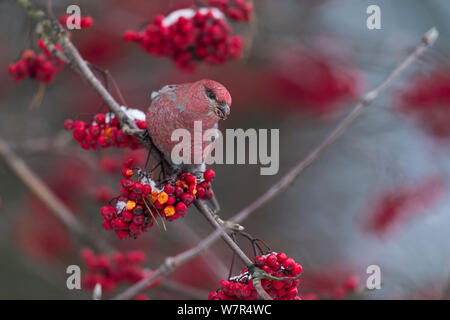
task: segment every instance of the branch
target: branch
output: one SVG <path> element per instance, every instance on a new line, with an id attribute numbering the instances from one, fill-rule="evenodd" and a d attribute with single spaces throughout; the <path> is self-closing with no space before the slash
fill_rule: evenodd
<path id="1" fill-rule="evenodd" d="M 106 243 L 91 234 L 77 219 L 74 214 L 48 187 L 28 166 L 18 155 L 16 155 L 6 142 L 0 139 L 0 155 L 8 166 L 16 175 L 30 190 L 36 197 L 44 203 L 47 207 L 68 229 L 70 231 L 80 239 L 86 239 L 92 245 L 102 252 L 111 252 L 112 248 Z"/>
<path id="2" fill-rule="evenodd" d="M 438 36 L 438 32 L 434 27 L 425 34 L 420 43 L 377 87 L 366 94 L 356 106 L 317 147 L 295 166 L 277 183 L 250 205 L 239 212 L 230 219 L 233 221 L 240 222 L 268 202 L 285 189 L 298 177 L 300 173 L 322 154 L 325 149 L 330 146 L 357 117 L 365 107 L 367 107 L 379 94 L 384 89 L 427 49 L 434 44 Z M 224 232 L 222 228 L 216 230 L 203 240 L 196 246 L 173 257 L 168 257 L 150 278 L 144 279 L 129 288 L 122 293 L 116 296 L 115 299 L 128 299 L 136 295 L 157 277 L 164 276 L 172 272 L 179 266 L 189 261 L 215 242 Z"/>
<path id="3" fill-rule="evenodd" d="M 123 300 L 132 298 L 145 288 L 150 283 L 159 277 L 168 275 L 180 266 L 186 263 L 197 256 L 216 241 L 219 238 L 223 231 L 222 229 L 217 229 L 205 238 L 194 247 L 182 252 L 174 257 L 167 257 L 161 265 L 155 271 L 149 278 L 144 279 L 130 287 L 120 294 L 113 299 L 117 300 Z"/>
<path id="4" fill-rule="evenodd" d="M 180 296 L 185 297 L 189 299 L 202 300 L 206 296 L 210 293 L 203 290 L 194 288 L 194 287 L 187 286 L 179 282 L 176 282 L 169 279 L 165 279 L 160 285 L 162 288 L 166 290 L 174 293 Z"/>
<path id="5" fill-rule="evenodd" d="M 202 200 L 196 200 L 194 203 L 196 207 L 200 212 L 207 220 L 213 227 L 221 232 L 221 237 L 228 245 L 238 256 L 243 262 L 247 267 L 253 263 L 230 236 L 226 232 L 224 229 L 216 220 L 212 215 Z"/>

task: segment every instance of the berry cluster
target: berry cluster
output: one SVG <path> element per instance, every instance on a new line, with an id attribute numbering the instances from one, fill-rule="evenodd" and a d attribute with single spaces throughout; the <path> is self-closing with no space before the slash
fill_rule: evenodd
<path id="1" fill-rule="evenodd" d="M 153 225 L 157 220 L 157 216 L 170 222 L 186 215 L 188 208 L 196 198 L 204 200 L 212 198 L 213 194 L 210 181 L 214 178 L 215 173 L 211 170 L 206 170 L 203 175 L 205 179 L 199 183 L 197 177 L 189 173 L 182 173 L 178 180 L 169 182 L 160 189 L 156 185 L 147 175 L 139 169 L 135 170 L 131 169 L 132 163 L 131 159 L 124 163 L 124 167 L 122 171 L 123 178 L 121 181 L 121 187 L 120 195 L 115 206 L 108 205 L 102 207 L 101 212 L 104 219 L 103 227 L 108 230 L 115 230 L 117 236 L 121 239 L 128 237 L 136 237 Z"/>
<path id="2" fill-rule="evenodd" d="M 14 63 L 11 63 L 8 68 L 8 73 L 12 76 L 15 81 L 19 82 L 23 80 L 24 78 L 29 77 L 39 82 L 48 83 L 53 82 L 55 74 L 59 72 L 66 63 L 53 55 L 46 47 L 43 41 L 39 41 L 38 45 L 45 53 L 36 53 L 30 49 L 25 50 L 20 60 Z"/>
<path id="3" fill-rule="evenodd" d="M 112 147 L 137 149 L 143 147 L 137 138 L 126 134 L 121 130 L 119 121 L 115 116 L 110 113 L 97 113 L 90 123 L 83 121 L 74 121 L 69 119 L 64 122 L 64 129 L 72 131 L 73 138 L 80 143 L 80 146 L 84 149 L 88 150 L 90 149 L 95 150 Z M 143 130 L 146 129 L 145 115 L 141 112 L 137 110 L 132 111 L 140 116 L 133 118 L 138 128 Z M 129 115 L 132 112 L 128 112 Z"/>
<path id="4" fill-rule="evenodd" d="M 404 222 L 424 212 L 441 200 L 444 193 L 444 180 L 436 176 L 431 176 L 410 186 L 408 185 L 400 185 L 391 190 L 388 190 L 375 198 L 373 202 L 368 206 L 370 209 L 363 227 L 365 231 L 380 236 L 384 236 Z"/>
<path id="5" fill-rule="evenodd" d="M 183 9 L 176 11 L 165 17 L 160 15 L 155 18 L 153 23 L 149 24 L 144 31 L 127 31 L 124 35 L 124 40 L 138 43 L 144 50 L 153 55 L 160 56 L 170 57 L 179 68 L 186 70 L 193 70 L 195 67 L 195 61 L 203 61 L 210 64 L 220 64 L 230 60 L 239 58 L 242 47 L 242 40 L 240 36 L 233 35 L 231 27 L 226 21 L 222 12 L 215 8 L 201 8 L 196 10 L 190 9 Z"/>
<path id="6" fill-rule="evenodd" d="M 433 136 L 439 138 L 450 138 L 450 78 L 448 68 L 442 68 L 432 71 L 429 75 L 416 77 L 407 82 L 410 84 L 402 92 L 399 97 L 399 108 L 401 112 L 411 117 L 426 131 Z"/>
<path id="7" fill-rule="evenodd" d="M 88 28 L 92 26 L 93 24 L 93 18 L 89 16 L 83 16 L 85 17 L 80 17 L 80 27 L 83 28 Z M 62 26 L 67 27 L 67 20 L 72 16 L 67 14 L 65 15 L 64 15 L 59 18 L 59 22 Z"/>
<path id="8" fill-rule="evenodd" d="M 283 253 L 278 253 L 272 252 L 265 255 L 255 257 L 255 265 L 274 277 L 292 277 L 292 280 L 282 280 L 278 281 L 269 279 L 261 279 L 262 286 L 271 297 L 276 300 L 300 300 L 297 287 L 299 283 L 298 276 L 302 271 L 302 266 L 293 259 L 288 257 Z M 257 300 L 259 296 L 253 284 L 253 280 L 247 268 L 244 268 L 239 275 L 229 279 L 228 281 L 224 280 L 220 282 L 221 287 L 218 291 L 210 293 L 208 297 L 209 300 Z"/>
<path id="9" fill-rule="evenodd" d="M 349 267 L 335 266 L 332 267 L 331 266 L 332 272 L 329 271 L 330 266 L 325 270 L 317 270 L 314 272 L 309 273 L 302 278 L 302 291 L 299 296 L 304 300 L 333 299 L 345 299 L 356 292 L 362 286 L 359 277 L 352 272 L 349 272 Z"/>
<path id="10" fill-rule="evenodd" d="M 253 4 L 249 3 L 244 0 L 235 0 L 231 1 L 227 0 L 206 0 L 210 6 L 216 7 L 226 14 L 229 18 L 239 22 L 242 21 L 248 22 L 251 20 L 251 16 L 253 11 Z"/>
<path id="11" fill-rule="evenodd" d="M 109 292 L 113 290 L 118 286 L 122 284 L 133 284 L 148 276 L 150 276 L 151 272 L 146 270 L 141 266 L 146 259 L 146 256 L 144 252 L 140 250 L 124 252 L 118 252 L 112 255 L 111 257 L 105 254 L 96 255 L 91 249 L 85 249 L 80 253 L 87 270 L 83 272 L 82 285 L 83 289 L 92 290 L 96 284 L 100 284 L 103 292 Z M 158 284 L 158 279 L 149 284 L 148 287 L 154 286 Z"/>
<path id="12" fill-rule="evenodd" d="M 271 88 L 278 97 L 288 102 L 287 106 L 294 108 L 299 108 L 303 112 L 319 118 L 333 113 L 342 108 L 344 104 L 341 102 L 356 97 L 360 93 L 363 86 L 363 80 L 359 71 L 349 66 L 343 66 L 339 59 L 331 55 L 323 49 L 304 49 L 293 48 L 280 52 L 272 63 L 273 67 L 269 67 L 269 77 Z M 303 75 L 300 79 L 297 75 Z"/>

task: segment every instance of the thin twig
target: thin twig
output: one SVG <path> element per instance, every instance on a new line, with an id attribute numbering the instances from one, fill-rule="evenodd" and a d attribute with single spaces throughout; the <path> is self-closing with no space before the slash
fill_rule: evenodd
<path id="1" fill-rule="evenodd" d="M 200 212 L 214 228 L 221 231 L 221 236 L 222 238 L 238 256 L 242 260 L 246 266 L 250 265 L 253 263 L 231 237 L 227 234 L 225 230 L 216 220 L 209 211 L 204 202 L 200 200 L 197 200 L 193 203 Z"/>
<path id="2" fill-rule="evenodd" d="M 267 203 L 294 181 L 297 176 L 308 166 L 329 146 L 333 143 L 361 112 L 366 107 L 376 98 L 381 91 L 385 88 L 398 76 L 428 48 L 433 45 L 438 36 L 438 32 L 434 27 L 426 33 L 418 46 L 414 49 L 412 53 L 405 58 L 375 89 L 364 95 L 362 99 L 354 108 L 318 146 L 292 169 L 276 184 L 249 206 L 236 214 L 230 220 L 238 222 L 243 220 L 262 206 Z M 133 297 L 155 279 L 173 272 L 176 268 L 192 259 L 216 241 L 223 233 L 223 228 L 218 228 L 203 240 L 196 246 L 185 251 L 173 257 L 167 257 L 164 261 L 151 277 L 142 280 L 115 297 L 115 299 L 128 299 Z"/>
<path id="3" fill-rule="evenodd" d="M 96 237 L 93 236 L 80 222 L 73 213 L 47 186 L 9 146 L 6 142 L 0 139 L 0 155 L 8 166 L 41 202 L 46 205 L 49 210 L 74 234 L 81 239 L 86 239 L 91 245 L 104 252 L 111 252 L 112 250 L 110 246 Z"/>
<path id="4" fill-rule="evenodd" d="M 206 291 L 185 285 L 179 282 L 175 282 L 175 281 L 169 279 L 165 279 L 165 281 L 160 284 L 161 288 L 174 293 L 182 297 L 188 298 L 189 299 L 202 300 L 209 294 Z"/>

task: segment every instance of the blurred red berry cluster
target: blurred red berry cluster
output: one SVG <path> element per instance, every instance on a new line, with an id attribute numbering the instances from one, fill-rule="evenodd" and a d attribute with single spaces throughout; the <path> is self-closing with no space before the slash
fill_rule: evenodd
<path id="1" fill-rule="evenodd" d="M 412 217 L 425 210 L 436 203 L 442 196 L 444 189 L 444 182 L 441 178 L 433 176 L 422 181 L 413 186 L 400 186 L 388 191 L 376 198 L 375 203 L 370 206 L 371 210 L 368 215 L 364 225 L 364 229 L 369 232 L 382 236 L 392 229 L 400 223 Z"/>
<path id="2" fill-rule="evenodd" d="M 88 28 L 92 26 L 94 21 L 92 17 L 88 16 L 83 16 L 81 17 L 80 18 L 80 27 L 83 28 Z M 61 25 L 65 27 L 67 27 L 67 22 L 72 16 L 67 14 L 62 16 L 58 19 L 58 20 Z"/>
<path id="3" fill-rule="evenodd" d="M 64 122 L 64 128 L 67 130 L 72 130 L 72 133 L 75 140 L 79 142 L 82 148 L 88 150 L 90 149 L 95 150 L 112 147 L 137 149 L 142 147 L 142 145 L 136 137 L 125 134 L 120 127 L 120 121 L 115 116 L 110 113 L 97 113 L 90 123 L 83 121 L 74 121 L 69 119 Z M 145 116 L 142 112 L 135 110 L 133 111 L 142 114 L 142 118 L 134 119 L 134 120 L 139 129 L 146 129 Z"/>
<path id="4" fill-rule="evenodd" d="M 42 40 L 38 44 L 43 53 L 37 53 L 30 49 L 25 50 L 20 60 L 14 63 L 11 63 L 8 68 L 8 73 L 12 76 L 15 81 L 19 82 L 28 77 L 39 82 L 48 83 L 53 82 L 55 75 L 65 66 L 65 62 L 54 56 L 50 50 L 49 51 Z"/>
<path id="5" fill-rule="evenodd" d="M 344 272 L 340 270 L 335 270 L 331 273 L 326 270 L 321 270 L 318 272 L 305 274 L 302 278 L 302 291 L 299 296 L 304 300 L 333 299 L 343 299 L 355 292 L 361 285 L 359 278 L 353 274 L 349 274 L 348 271 Z"/>
<path id="6" fill-rule="evenodd" d="M 280 98 L 289 103 L 294 107 L 314 116 L 323 116 L 331 113 L 342 106 L 342 102 L 346 99 L 353 98 L 360 94 L 363 82 L 362 77 L 358 70 L 347 66 L 342 66 L 336 58 L 321 49 L 312 49 L 290 48 L 292 49 L 280 52 L 274 64 L 275 69 L 271 70 L 270 78 L 271 88 Z"/>
<path id="7" fill-rule="evenodd" d="M 302 266 L 293 259 L 288 257 L 285 253 L 278 253 L 272 252 L 268 254 L 255 257 L 255 265 L 274 277 L 292 277 L 292 280 L 282 280 L 278 281 L 265 278 L 261 280 L 262 288 L 275 300 L 300 300 L 297 287 L 299 284 L 297 277 L 302 271 Z M 225 280 L 220 281 L 221 288 L 215 292 L 209 293 L 208 300 L 254 300 L 259 298 L 258 294 L 254 287 L 253 280 L 249 272 L 248 268 L 244 268 L 239 275 L 231 278 L 227 281 Z"/>
<path id="8" fill-rule="evenodd" d="M 211 6 L 215 7 L 219 9 L 227 15 L 227 17 L 236 21 L 241 21 L 250 22 L 253 11 L 253 5 L 250 3 L 243 0 L 207 0 L 207 4 Z"/>
<path id="9" fill-rule="evenodd" d="M 242 47 L 242 40 L 240 36 L 233 35 L 231 26 L 229 25 L 221 11 L 215 8 L 202 8 L 198 9 L 181 9 L 173 12 L 165 17 L 161 15 L 156 17 L 152 23 L 148 25 L 144 31 L 126 31 L 124 35 L 124 40 L 136 42 L 146 51 L 151 54 L 162 57 L 170 57 L 179 68 L 186 70 L 194 70 L 196 61 L 203 61 L 210 64 L 220 64 L 230 60 L 239 58 Z"/>
<path id="10" fill-rule="evenodd" d="M 140 169 L 132 170 L 132 160 L 125 161 L 122 173 L 124 179 L 121 180 L 121 190 L 115 206 L 109 205 L 102 207 L 101 212 L 104 219 L 103 227 L 108 230 L 115 230 L 117 236 L 121 239 L 128 237 L 136 237 L 154 225 L 158 216 L 170 222 L 186 215 L 188 208 L 196 198 L 204 199 L 208 199 L 212 198 L 213 194 L 210 181 L 214 178 L 214 172 L 211 170 L 206 170 L 203 175 L 204 180 L 199 183 L 197 177 L 189 173 L 182 173 L 178 180 L 166 183 L 161 189 Z"/>
<path id="11" fill-rule="evenodd" d="M 399 111 L 411 117 L 423 128 L 430 134 L 436 137 L 443 138 L 450 138 L 450 74 L 448 69 L 444 68 L 434 70 L 426 76 L 421 75 L 410 80 L 408 86 L 404 88 L 398 98 Z"/>
<path id="12" fill-rule="evenodd" d="M 133 284 L 148 276 L 153 272 L 143 269 L 142 264 L 146 261 L 146 256 L 144 252 L 140 250 L 114 253 L 111 257 L 105 254 L 100 254 L 96 255 L 91 249 L 82 249 L 81 256 L 86 268 L 82 277 L 82 288 L 88 290 L 92 290 L 97 284 L 101 284 L 102 292 L 106 293 L 112 291 L 120 285 L 125 284 Z M 147 286 L 147 288 L 157 285 L 160 282 L 156 279 Z M 140 295 L 141 300 L 144 297 Z"/>
<path id="13" fill-rule="evenodd" d="M 53 263 L 61 260 L 73 251 L 73 245 L 68 230 L 64 225 L 42 201 L 30 193 L 23 200 L 24 206 L 20 211 L 24 214 L 17 214 L 13 227 L 14 242 L 27 254 L 41 262 L 48 263 Z M 78 161 L 71 157 L 69 158 L 63 158 L 57 162 L 52 164 L 52 169 L 50 175 L 45 176 L 44 180 L 50 188 L 60 200 L 76 214 L 82 213 L 81 207 L 85 194 L 82 192 L 87 189 L 93 182 L 93 177 L 88 168 Z"/>

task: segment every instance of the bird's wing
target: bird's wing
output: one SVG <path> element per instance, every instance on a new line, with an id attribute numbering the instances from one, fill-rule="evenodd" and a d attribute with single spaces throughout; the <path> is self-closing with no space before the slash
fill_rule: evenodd
<path id="1" fill-rule="evenodd" d="M 167 98 L 172 99 L 176 99 L 176 90 L 178 89 L 179 85 L 166 85 L 158 91 L 153 91 L 151 95 L 152 104 L 153 106 L 153 103 L 161 98 L 161 96 L 167 95 Z"/>

